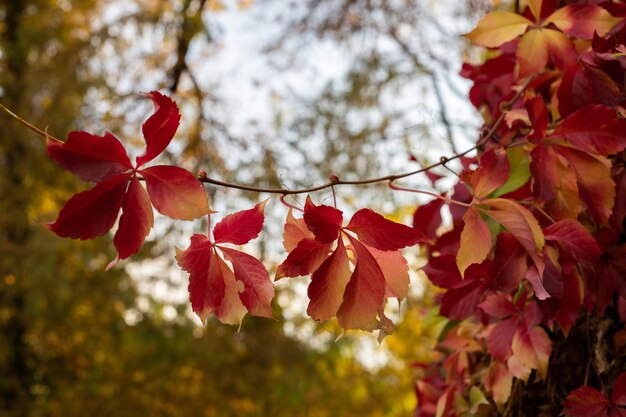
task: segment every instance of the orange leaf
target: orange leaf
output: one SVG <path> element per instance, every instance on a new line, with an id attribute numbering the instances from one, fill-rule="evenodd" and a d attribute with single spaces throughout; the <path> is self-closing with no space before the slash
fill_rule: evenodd
<path id="1" fill-rule="evenodd" d="M 463 217 L 465 224 L 460 237 L 460 246 L 456 258 L 457 265 L 462 277 L 467 267 L 476 263 L 480 263 L 485 260 L 491 248 L 491 234 L 487 223 L 482 219 L 474 206 L 472 206 L 467 211 Z"/>
<path id="2" fill-rule="evenodd" d="M 528 27 L 532 22 L 524 17 L 515 13 L 500 11 L 490 13 L 479 21 L 476 28 L 465 36 L 476 44 L 487 47 L 497 47 L 511 40 L 524 33 Z"/>

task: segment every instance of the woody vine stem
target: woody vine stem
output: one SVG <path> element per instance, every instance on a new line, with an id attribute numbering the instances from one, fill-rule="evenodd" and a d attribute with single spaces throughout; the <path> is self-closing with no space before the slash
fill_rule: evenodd
<path id="1" fill-rule="evenodd" d="M 445 166 L 450 161 L 460 158 L 477 149 L 489 140 L 495 133 L 504 120 L 507 113 L 517 101 L 535 78 L 531 76 L 524 83 L 510 100 L 501 104 L 501 114 L 488 131 L 478 142 L 475 146 L 449 157 L 442 156 L 439 161 L 422 168 L 408 172 L 360 180 L 343 180 L 333 174 L 327 183 L 312 187 L 295 189 L 257 187 L 223 181 L 211 178 L 203 171 L 196 177 L 200 182 L 228 188 L 261 193 L 280 194 L 281 196 L 303 194 L 318 191 L 340 185 L 365 185 L 383 182 L 387 182 L 391 189 L 425 193 L 438 198 L 443 198 L 436 194 L 396 186 L 392 184 L 397 180 L 426 172 L 438 166 Z M 63 141 L 49 134 L 43 130 L 25 120 L 0 103 L 0 109 L 12 118 L 36 133 L 51 140 L 62 143 Z"/>

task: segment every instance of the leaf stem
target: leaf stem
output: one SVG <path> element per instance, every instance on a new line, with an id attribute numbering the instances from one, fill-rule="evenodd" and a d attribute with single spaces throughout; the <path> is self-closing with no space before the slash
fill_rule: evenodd
<path id="1" fill-rule="evenodd" d="M 59 139 L 50 135 L 45 131 L 38 128 L 22 118 L 0 103 L 0 109 L 6 113 L 12 118 L 28 128 L 38 134 L 46 138 L 49 138 L 54 141 L 61 143 L 64 142 Z"/>

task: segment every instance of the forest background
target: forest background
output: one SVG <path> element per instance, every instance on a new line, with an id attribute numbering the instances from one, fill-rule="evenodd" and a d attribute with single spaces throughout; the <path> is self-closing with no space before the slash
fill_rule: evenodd
<path id="1" fill-rule="evenodd" d="M 195 173 L 202 168 L 215 178 L 270 187 L 299 187 L 323 182 L 333 172 L 352 179 L 405 171 L 469 146 L 481 124 L 466 98 L 467 85 L 457 76 L 463 58 L 472 59 L 460 34 L 470 30 L 489 5 L 481 1 L 359 0 L 291 1 L 145 0 L 124 1 L 2 0 L 0 4 L 0 101 L 26 119 L 63 138 L 69 130 L 111 131 L 140 147 L 139 123 L 150 112 L 150 103 L 137 93 L 156 90 L 172 95 L 181 107 L 183 122 L 168 157 Z M 189 313 L 185 277 L 173 267 L 172 245 L 186 246 L 184 236 L 204 225 L 191 222 L 181 230 L 160 221 L 139 257 L 106 273 L 103 268 L 114 257 L 109 239 L 81 242 L 59 239 L 42 225 L 54 218 L 64 201 L 83 186 L 48 161 L 44 141 L 5 117 L 0 125 L 0 413 L 9 416 L 137 415 L 262 416 L 396 416 L 411 414 L 415 405 L 411 362 L 426 355 L 440 321 L 432 318 L 433 296 L 413 268 L 414 294 L 393 317 L 399 327 L 379 348 L 375 336 L 353 333 L 335 342 L 341 331 L 333 322 L 318 326 L 304 316 L 303 280 L 279 288 L 274 320 L 246 318 L 240 330 L 211 320 L 205 328 Z M 368 206 L 405 223 L 419 201 L 373 186 L 363 189 L 341 189 L 337 196 L 343 207 Z M 223 214 L 246 207 L 265 196 L 225 189 L 209 189 Z M 280 238 L 269 238 L 253 248 L 270 266 L 281 258 Z M 279 237 L 285 209 L 276 202 L 268 208 L 267 235 Z M 416 188 L 431 188 L 425 176 L 414 180 Z M 333 198 L 331 191 L 319 194 L 319 202 Z"/>

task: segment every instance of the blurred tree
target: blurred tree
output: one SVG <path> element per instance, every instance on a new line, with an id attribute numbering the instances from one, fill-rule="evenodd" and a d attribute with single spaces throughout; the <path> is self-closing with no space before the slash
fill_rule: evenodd
<path id="1" fill-rule="evenodd" d="M 320 351 L 285 336 L 279 322 L 249 320 L 240 332 L 212 323 L 204 330 L 195 327 L 185 314 L 186 306 L 178 306 L 177 314 L 145 293 L 139 296 L 136 283 L 121 269 L 103 272 L 112 255 L 109 239 L 78 242 L 55 238 L 41 223 L 52 218 L 62 202 L 84 185 L 61 173 L 47 160 L 42 139 L 6 120 L 0 126 L 0 414 L 8 416 L 134 416 L 138 415 L 267 416 L 305 416 L 402 415 L 408 408 L 395 400 L 411 390 L 391 367 L 376 375 L 370 374 L 354 359 L 349 339 L 328 345 Z M 202 0 L 111 2 L 96 0 L 0 0 L 0 101 L 36 125 L 47 126 L 52 135 L 63 137 L 68 130 L 96 125 L 101 132 L 100 120 L 105 120 L 109 130 L 116 130 L 125 118 L 133 118 L 137 97 L 122 94 L 161 87 L 187 95 L 191 91 L 199 101 L 212 98 L 197 87 L 185 61 L 193 36 L 209 35 L 201 20 L 202 8 L 217 7 L 216 2 Z M 162 42 L 149 54 L 141 56 L 141 46 L 129 44 L 135 31 Z M 196 133 L 205 132 L 206 122 L 219 131 L 222 125 L 201 115 Z M 195 160 L 200 165 L 211 159 L 219 167 L 219 154 L 199 154 Z M 119 93 L 123 99 L 108 100 Z M 187 146 L 194 147 L 194 135 Z"/>

